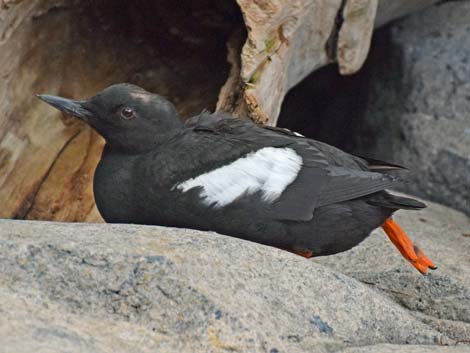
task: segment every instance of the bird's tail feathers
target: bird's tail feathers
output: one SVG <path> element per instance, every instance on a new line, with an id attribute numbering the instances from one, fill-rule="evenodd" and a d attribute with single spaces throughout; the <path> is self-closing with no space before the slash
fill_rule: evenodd
<path id="1" fill-rule="evenodd" d="M 394 209 L 421 210 L 420 209 L 426 208 L 426 204 L 412 198 L 399 196 L 387 193 L 383 193 L 378 198 L 372 198 L 367 202 L 371 204 L 382 207 Z"/>

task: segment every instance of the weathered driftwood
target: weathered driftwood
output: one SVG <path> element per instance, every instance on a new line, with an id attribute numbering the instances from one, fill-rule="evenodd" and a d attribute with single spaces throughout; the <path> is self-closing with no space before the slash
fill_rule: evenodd
<path id="1" fill-rule="evenodd" d="M 288 90 L 318 67 L 337 60 L 341 73 L 348 74 L 357 71 L 366 57 L 374 24 L 380 25 L 398 16 L 434 2 L 420 0 L 380 1 L 377 8 L 377 0 L 237 0 L 239 10 L 234 3 L 232 8 L 224 2 L 170 6 L 164 1 L 150 2 L 146 5 L 130 2 L 88 2 L 57 0 L 0 0 L 0 204 L 0 217 L 78 221 L 100 219 L 93 200 L 91 181 L 103 144 L 102 139 L 82 124 L 53 110 L 33 97 L 37 93 L 48 93 L 74 97 L 88 96 L 112 83 L 130 81 L 168 96 L 185 116 L 216 105 L 239 116 L 246 115 L 261 123 L 274 125 L 284 97 Z M 228 47 L 228 68 L 225 56 L 225 42 Z M 126 11 L 115 11 L 117 6 L 126 6 Z M 241 11 L 244 20 L 237 22 Z"/>
<path id="2" fill-rule="evenodd" d="M 257 122 L 275 126 L 283 99 L 288 90 L 317 68 L 332 62 L 338 62 L 340 73 L 351 74 L 360 69 L 368 53 L 373 29 L 405 14 L 433 4 L 437 0 L 396 0 L 392 1 L 362 0 L 332 0 L 328 1 L 314 0 L 237 0 L 242 12 L 247 30 L 248 37 L 241 53 L 240 61 L 232 72 L 227 84 L 232 88 L 231 84 L 238 79 L 239 93 L 228 89 L 230 95 L 240 97 L 234 106 L 227 103 L 225 97 L 219 100 L 218 108 L 232 111 L 237 115 L 247 114 Z"/>

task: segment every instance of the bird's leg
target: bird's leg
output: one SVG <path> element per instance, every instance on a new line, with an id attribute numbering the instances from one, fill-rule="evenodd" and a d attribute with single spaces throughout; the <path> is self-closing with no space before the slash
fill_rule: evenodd
<path id="1" fill-rule="evenodd" d="M 421 250 L 418 246 L 414 245 L 414 249 L 416 254 L 423 264 L 429 268 L 433 269 L 437 269 L 437 267 Z"/>
<path id="2" fill-rule="evenodd" d="M 292 253 L 303 257 L 308 259 L 313 257 L 313 252 L 308 250 L 290 249 L 284 248 L 282 249 Z"/>
<path id="3" fill-rule="evenodd" d="M 415 268 L 423 274 L 426 274 L 428 268 L 435 269 L 437 268 L 433 262 L 427 258 L 424 254 L 409 238 L 399 225 L 390 218 L 389 218 L 381 226 L 392 242 L 397 248 L 405 259 L 411 263 Z"/>
<path id="4" fill-rule="evenodd" d="M 292 252 L 298 255 L 308 259 L 308 258 L 312 258 L 313 256 L 313 252 L 311 251 L 294 251 Z"/>

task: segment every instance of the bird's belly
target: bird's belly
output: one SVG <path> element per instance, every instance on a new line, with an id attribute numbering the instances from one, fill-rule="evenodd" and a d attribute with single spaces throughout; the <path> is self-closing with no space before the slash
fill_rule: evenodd
<path id="1" fill-rule="evenodd" d="M 298 236 L 297 242 L 301 248 L 305 248 L 311 250 L 315 256 L 321 256 L 334 254 L 348 250 L 354 247 L 363 241 L 374 229 L 378 227 L 392 214 L 393 210 L 377 207 L 369 204 L 362 199 L 355 199 L 336 204 L 324 206 L 316 209 L 313 218 L 310 222 L 301 223 L 291 226 L 290 233 L 294 236 Z"/>

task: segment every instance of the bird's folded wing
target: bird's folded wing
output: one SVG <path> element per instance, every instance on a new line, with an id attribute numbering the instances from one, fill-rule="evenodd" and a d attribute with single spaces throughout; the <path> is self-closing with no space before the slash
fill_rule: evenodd
<path id="1" fill-rule="evenodd" d="M 333 167 L 329 166 L 325 168 L 311 167 L 304 165 L 295 181 L 288 187 L 277 201 L 273 209 L 276 218 L 286 220 L 291 220 L 306 221 L 312 219 L 315 208 L 345 201 L 368 195 L 388 188 L 396 184 L 398 180 L 392 176 L 375 173 L 354 170 L 338 167 Z"/>
<path id="2" fill-rule="evenodd" d="M 364 166 L 355 162 L 357 158 L 334 148 L 334 156 L 323 152 L 316 141 L 295 136 L 283 130 L 274 128 L 265 128 L 247 121 L 219 116 L 206 115 L 186 123 L 197 133 L 191 138 L 204 139 L 204 149 L 209 154 L 204 158 L 195 158 L 195 162 L 186 168 L 185 179 L 176 184 L 178 189 L 183 192 L 195 188 L 200 190 L 201 202 L 217 207 L 223 207 L 245 195 L 258 193 L 272 214 L 273 218 L 285 220 L 306 221 L 312 219 L 315 208 L 365 196 L 390 187 L 399 180 L 389 175 L 364 170 Z"/>

